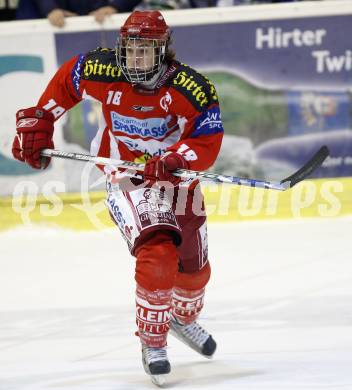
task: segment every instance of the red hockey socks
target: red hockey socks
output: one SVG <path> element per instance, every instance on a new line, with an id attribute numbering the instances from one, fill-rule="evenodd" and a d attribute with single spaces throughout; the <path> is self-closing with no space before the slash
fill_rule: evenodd
<path id="1" fill-rule="evenodd" d="M 203 307 L 204 303 L 205 287 L 197 290 L 188 290 L 177 287 L 173 288 L 172 301 L 172 312 L 173 316 L 177 319 L 177 321 L 183 324 L 189 324 L 196 320 L 199 314 Z"/>
<path id="2" fill-rule="evenodd" d="M 172 289 L 166 290 L 149 291 L 137 284 L 136 295 L 136 321 L 138 328 L 138 334 L 142 343 L 150 347 L 160 348 L 166 345 L 171 313 L 171 303 Z"/>

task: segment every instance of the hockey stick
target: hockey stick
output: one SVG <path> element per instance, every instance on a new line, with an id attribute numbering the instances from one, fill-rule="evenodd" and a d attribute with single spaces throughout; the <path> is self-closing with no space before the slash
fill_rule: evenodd
<path id="1" fill-rule="evenodd" d="M 314 170 L 320 167 L 329 154 L 329 150 L 326 146 L 322 146 L 307 163 L 302 166 L 299 170 L 286 178 L 278 182 L 243 178 L 234 176 L 216 174 L 204 171 L 194 171 L 182 169 L 178 169 L 173 172 L 174 175 L 185 179 L 196 179 L 210 181 L 217 183 L 226 183 L 260 188 L 284 191 L 292 187 L 309 176 Z M 44 149 L 41 153 L 42 156 L 69 159 L 89 162 L 101 165 L 111 166 L 115 168 L 124 168 L 130 170 L 143 172 L 145 164 L 93 156 L 84 154 L 67 152 L 50 149 Z M 134 177 L 142 177 L 140 174 Z"/>

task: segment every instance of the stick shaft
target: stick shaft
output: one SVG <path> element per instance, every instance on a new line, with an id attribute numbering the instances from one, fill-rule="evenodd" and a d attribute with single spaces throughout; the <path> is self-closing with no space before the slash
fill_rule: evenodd
<path id="1" fill-rule="evenodd" d="M 312 171 L 320 166 L 329 154 L 328 148 L 324 145 L 304 166 L 292 175 L 287 178 L 280 181 L 266 181 L 219 174 L 212 173 L 204 171 L 195 171 L 182 169 L 178 169 L 173 172 L 173 175 L 186 179 L 197 179 L 203 181 L 211 181 L 215 183 L 225 183 L 260 188 L 284 191 L 306 178 Z M 52 149 L 44 149 L 41 153 L 42 156 L 68 159 L 89 162 L 100 165 L 110 166 L 114 168 L 122 168 L 139 172 L 141 177 L 145 164 L 94 156 L 84 154 L 60 151 Z"/>

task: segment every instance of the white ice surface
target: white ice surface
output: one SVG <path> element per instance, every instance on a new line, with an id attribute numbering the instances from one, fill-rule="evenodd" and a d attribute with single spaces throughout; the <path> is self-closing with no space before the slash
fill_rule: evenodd
<path id="1" fill-rule="evenodd" d="M 236 390 L 352 389 L 352 267 L 351 218 L 209 225 L 210 256 L 213 272 L 207 291 L 206 304 L 200 319 L 218 342 L 218 350 L 213 360 L 206 360 L 170 336 L 168 353 L 173 368 L 166 387 L 175 389 Z M 138 340 L 134 333 L 134 264 L 117 230 L 81 233 L 51 229 L 27 227 L 0 234 L 0 390 L 93 390 L 150 389 L 156 388 L 143 371 Z"/>

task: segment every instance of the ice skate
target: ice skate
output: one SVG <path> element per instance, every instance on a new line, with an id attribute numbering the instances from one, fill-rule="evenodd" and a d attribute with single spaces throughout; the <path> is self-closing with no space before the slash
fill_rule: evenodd
<path id="1" fill-rule="evenodd" d="M 203 356 L 207 358 L 211 358 L 215 352 L 216 348 L 216 343 L 210 334 L 195 321 L 190 324 L 186 325 L 182 324 L 172 315 L 170 325 L 170 333 L 184 343 Z"/>
<path id="2" fill-rule="evenodd" d="M 167 355 L 166 347 L 158 348 L 153 348 L 142 344 L 142 360 L 144 369 L 146 373 L 150 376 L 153 383 L 158 386 L 162 386 L 165 384 L 167 376 L 170 372 L 171 368 Z"/>

